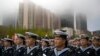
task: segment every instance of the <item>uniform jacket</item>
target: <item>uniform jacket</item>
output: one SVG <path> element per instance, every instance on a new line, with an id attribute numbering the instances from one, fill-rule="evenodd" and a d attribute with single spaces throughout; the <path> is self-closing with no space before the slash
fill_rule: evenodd
<path id="1" fill-rule="evenodd" d="M 37 47 L 33 47 L 33 48 L 29 50 L 29 48 L 26 48 L 26 51 L 25 51 L 23 56 L 42 56 L 40 49 Z"/>
<path id="2" fill-rule="evenodd" d="M 92 48 L 95 50 L 96 54 L 96 56 L 100 56 L 100 47 L 96 48 L 93 46 Z"/>
<path id="3" fill-rule="evenodd" d="M 44 47 L 46 48 L 41 48 L 42 50 L 42 54 L 48 55 L 50 50 L 52 49 L 48 47 Z"/>
<path id="4" fill-rule="evenodd" d="M 2 56 L 13 56 L 13 51 L 14 51 L 12 47 L 10 47 L 8 48 L 3 50 Z"/>
<path id="5" fill-rule="evenodd" d="M 75 49 L 77 50 L 76 51 L 75 56 L 96 56 L 95 52 L 96 51 L 92 48 L 87 47 L 87 48 L 82 50 L 82 48 Z"/>
<path id="6" fill-rule="evenodd" d="M 73 56 L 72 50 L 69 48 L 64 48 L 63 50 L 59 51 L 56 50 L 56 47 L 55 49 L 50 51 L 50 53 L 46 56 Z"/>
<path id="7" fill-rule="evenodd" d="M 14 51 L 13 56 L 23 56 L 25 51 L 25 47 L 23 46 L 17 48 L 16 46 L 12 48 L 14 48 Z"/>

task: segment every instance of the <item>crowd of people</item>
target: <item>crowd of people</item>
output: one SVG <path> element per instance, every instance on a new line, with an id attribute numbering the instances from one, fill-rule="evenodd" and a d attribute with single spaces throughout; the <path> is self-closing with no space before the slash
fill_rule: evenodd
<path id="1" fill-rule="evenodd" d="M 70 39 L 67 38 L 68 35 L 63 31 L 62 30 L 58 30 L 56 31 L 55 31 L 53 35 L 54 37 L 54 39 L 38 39 L 39 36 L 37 34 L 30 32 L 25 32 L 25 34 L 24 35 L 17 33 L 14 35 L 13 39 L 8 38 L 0 39 L 0 56 L 100 56 L 100 37 L 96 36 L 92 37 L 92 39 L 89 38 L 91 37 L 85 36 L 83 35 L 78 38 Z"/>

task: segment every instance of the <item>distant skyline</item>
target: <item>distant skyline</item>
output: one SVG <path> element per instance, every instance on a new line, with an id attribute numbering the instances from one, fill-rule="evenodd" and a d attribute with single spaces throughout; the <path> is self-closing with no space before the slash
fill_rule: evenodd
<path id="1" fill-rule="evenodd" d="M 75 9 L 73 10 L 77 12 L 81 12 L 85 14 L 86 14 L 88 20 L 87 24 L 88 22 L 88 29 L 91 31 L 100 30 L 100 23 L 99 25 L 100 21 L 99 23 L 100 19 L 100 0 L 32 0 L 34 3 L 43 7 L 50 10 L 55 13 L 60 14 L 62 14 L 66 12 L 66 9 L 70 8 Z M 2 15 L 8 14 L 11 13 L 15 13 L 19 10 L 18 9 L 19 0 L 0 0 L 0 26 L 2 23 Z"/>

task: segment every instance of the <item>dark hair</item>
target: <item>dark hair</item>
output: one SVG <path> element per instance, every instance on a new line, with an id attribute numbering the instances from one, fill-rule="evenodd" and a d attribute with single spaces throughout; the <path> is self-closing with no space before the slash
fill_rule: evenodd
<path id="1" fill-rule="evenodd" d="M 65 43 L 65 47 L 69 46 L 68 45 L 68 41 L 66 39 Z"/>
<path id="2" fill-rule="evenodd" d="M 66 38 L 67 40 L 67 35 L 55 35 L 55 37 L 59 37 L 65 40 Z"/>
<path id="3" fill-rule="evenodd" d="M 64 41 L 65 39 L 65 47 L 69 46 L 68 45 L 67 35 L 59 35 L 59 37 L 63 39 Z"/>
<path id="4" fill-rule="evenodd" d="M 25 37 L 23 37 L 19 36 L 20 39 L 25 40 Z"/>
<path id="5" fill-rule="evenodd" d="M 23 41 L 23 45 L 25 45 L 26 44 L 24 39 Z"/>
<path id="6" fill-rule="evenodd" d="M 47 45 L 48 48 L 50 46 L 48 41 L 44 41 Z"/>
<path id="7" fill-rule="evenodd" d="M 21 36 L 18 36 L 18 38 L 22 39 L 23 43 L 24 46 L 25 44 L 25 37 Z"/>

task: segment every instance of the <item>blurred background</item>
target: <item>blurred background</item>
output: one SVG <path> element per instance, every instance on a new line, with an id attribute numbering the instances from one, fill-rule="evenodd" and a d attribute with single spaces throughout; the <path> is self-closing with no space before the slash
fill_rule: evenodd
<path id="1" fill-rule="evenodd" d="M 77 36 L 81 34 L 87 34 L 91 36 L 94 35 L 99 35 L 100 33 L 100 27 L 99 23 L 100 19 L 100 0 L 0 0 L 0 36 L 9 36 L 7 35 L 11 36 L 15 33 L 18 32 L 23 34 L 25 31 L 29 31 L 34 32 L 40 35 L 41 36 L 52 36 L 52 32 L 55 30 L 59 29 L 63 29 L 67 31 L 67 33 L 69 36 L 69 37 L 73 36 Z"/>

